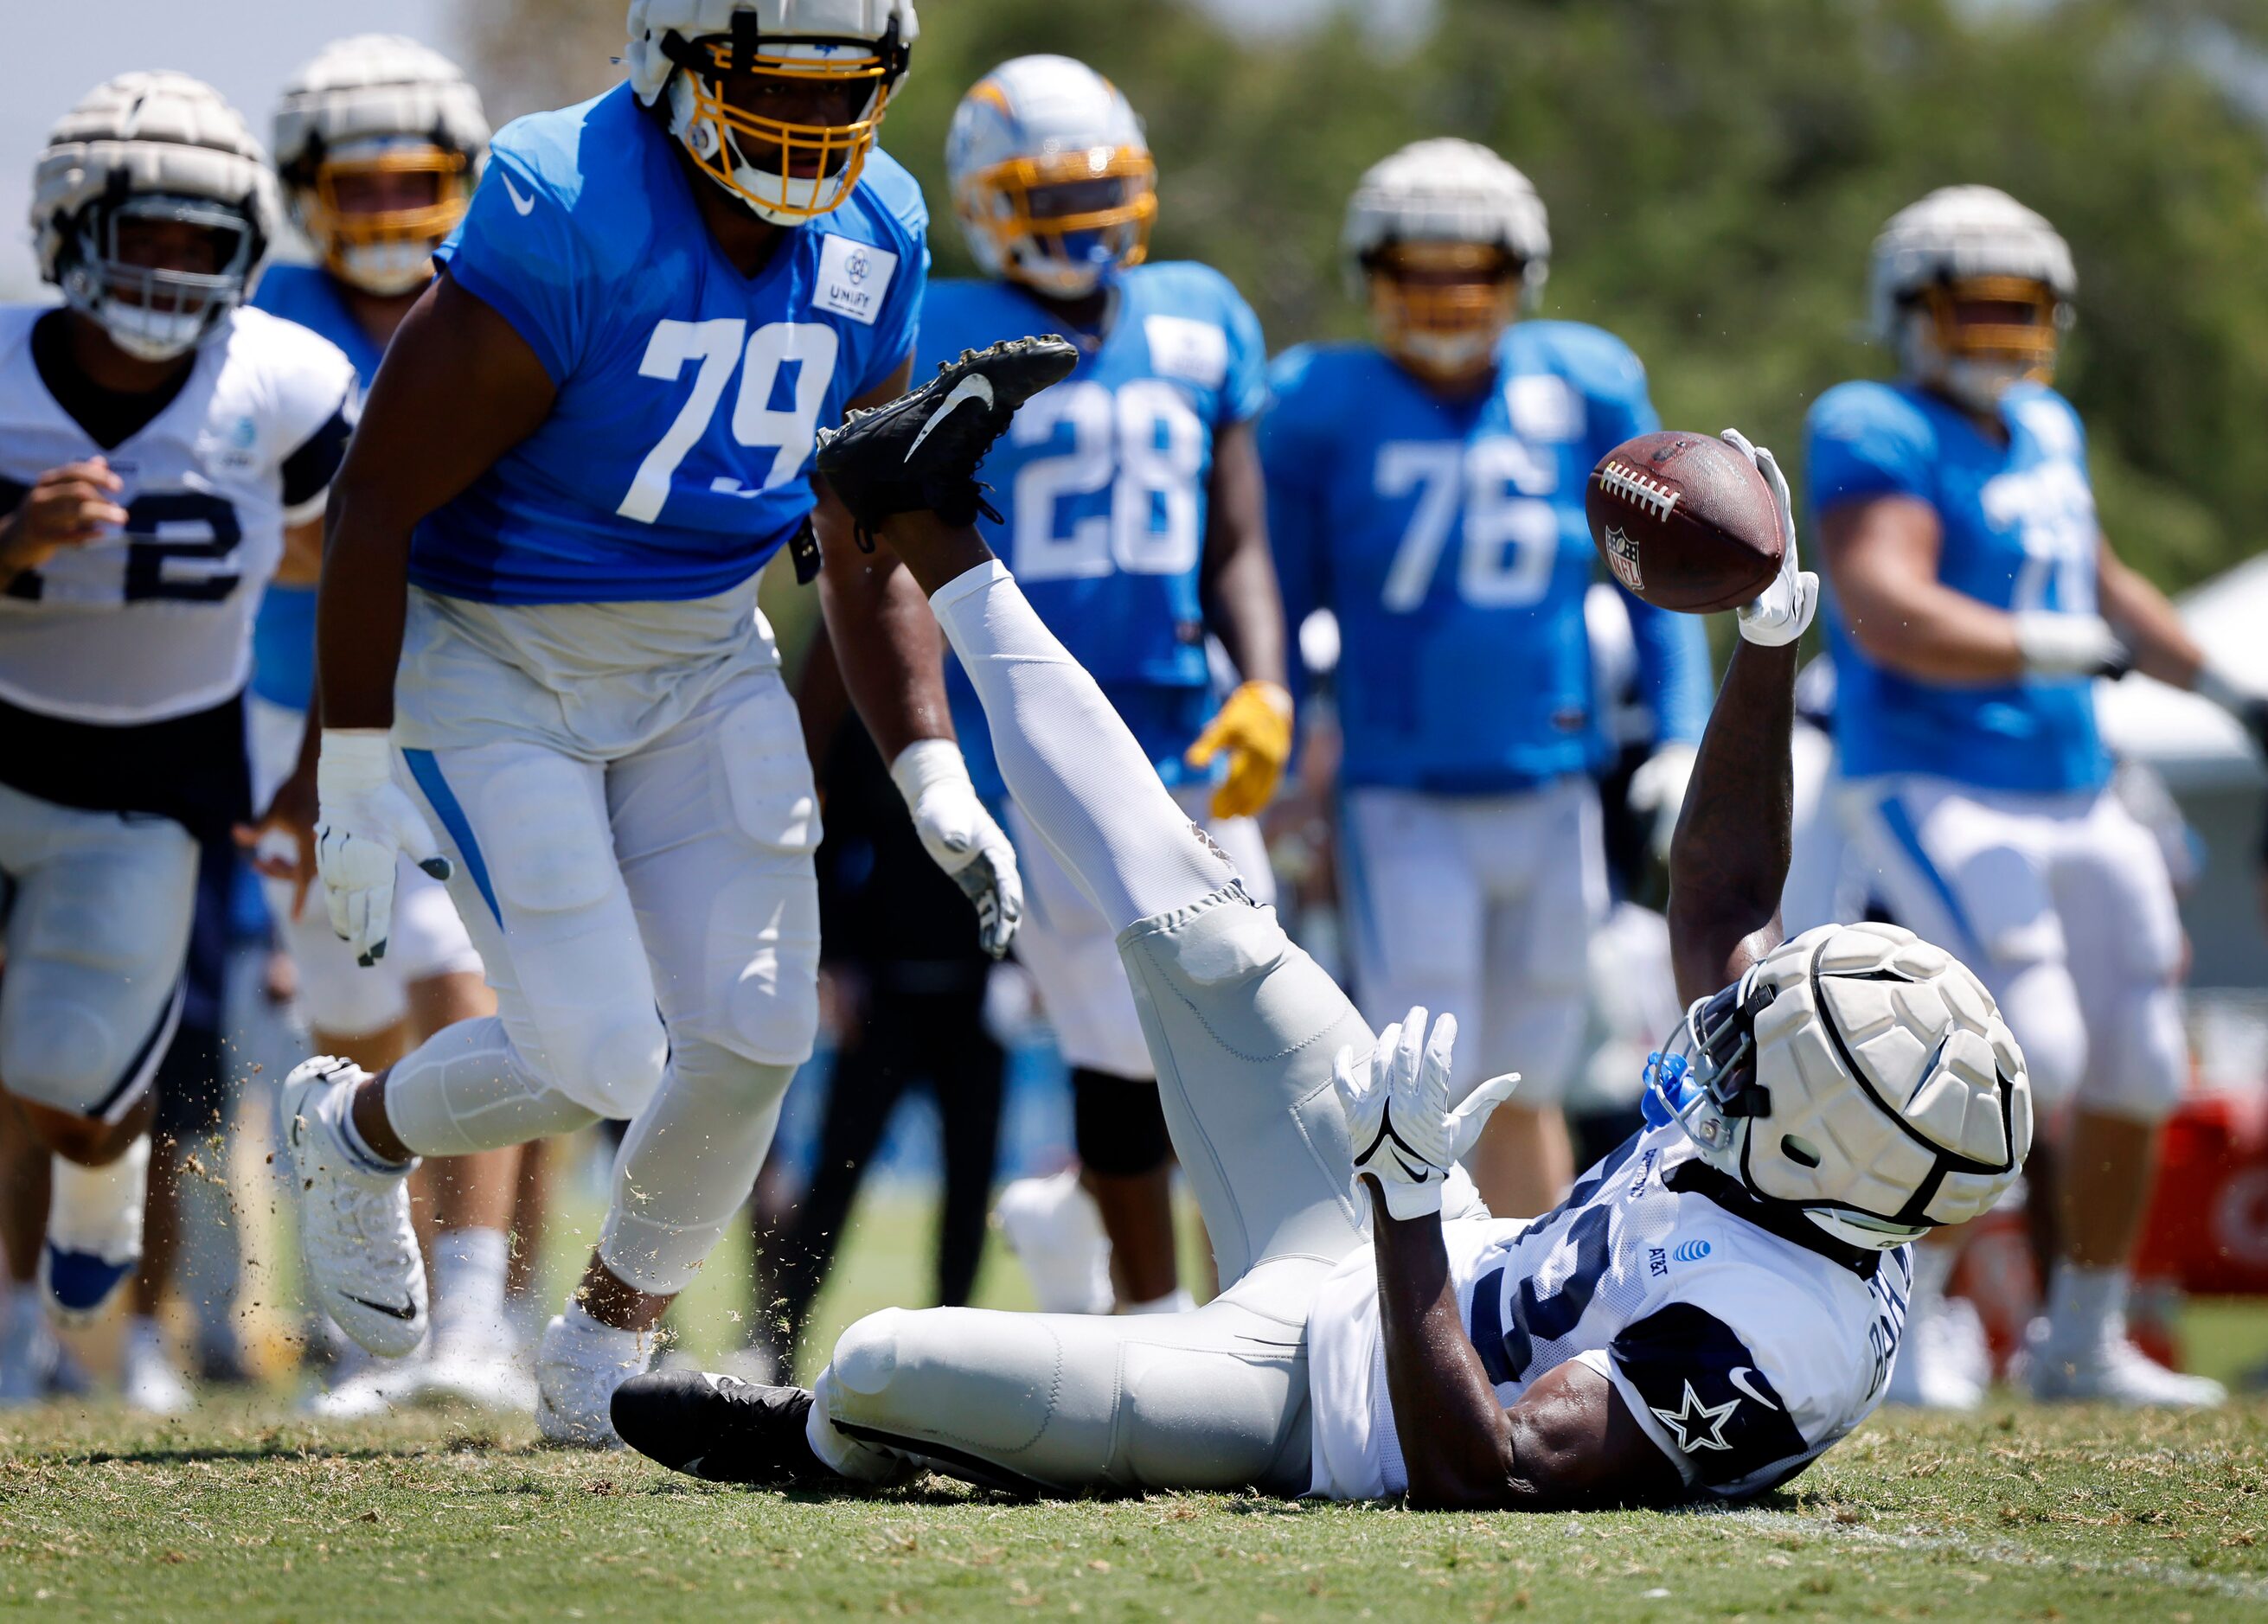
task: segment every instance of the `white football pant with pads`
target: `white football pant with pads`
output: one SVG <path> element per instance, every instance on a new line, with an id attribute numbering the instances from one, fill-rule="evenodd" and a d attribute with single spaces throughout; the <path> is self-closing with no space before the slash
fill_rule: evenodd
<path id="1" fill-rule="evenodd" d="M 289 880 L 266 880 L 262 887 L 282 944 L 298 973 L 298 1012 L 308 1026 L 332 1037 L 352 1040 L 380 1033 L 408 1017 L 408 987 L 445 974 L 481 973 L 483 966 L 446 886 L 404 857 L 400 863 L 395 883 L 394 918 L 386 956 L 372 966 L 358 966 L 354 953 L 331 928 L 318 881 L 299 918 L 291 916 L 296 885 Z M 252 695 L 246 701 L 252 748 L 254 805 L 263 807 L 296 764 L 306 714 Z"/>
<path id="2" fill-rule="evenodd" d="M 1569 777 L 1529 791 L 1505 795 L 1450 796 L 1388 788 L 1356 788 L 1347 791 L 1340 843 L 1340 867 L 1357 992 L 1367 1018 L 1381 1026 L 1416 1006 L 1458 1014 L 1461 1028 L 1453 1090 L 1458 1099 L 1487 1077 L 1516 1069 L 1524 1077 L 1517 1103 L 1532 1107 L 1560 1102 L 1584 1057 L 1588 998 L 1587 945 L 1609 906 L 1596 788 L 1588 778 Z"/>
<path id="3" fill-rule="evenodd" d="M 1011 803 L 1005 820 L 1015 844 L 1025 883 L 1026 909 L 1015 947 L 1018 959 L 1031 975 L 1064 1059 L 1068 1064 L 1133 1080 L 1152 1077 L 1149 1051 L 1117 946 L 1116 930 L 1099 914 L 1051 853 L 1020 806 Z M 1212 819 L 1207 807 L 1214 789 L 1210 783 L 1189 783 L 1169 792 L 1190 821 L 1203 827 L 1228 857 L 1256 901 L 1269 906 L 1275 900 L 1274 882 L 1260 827 L 1253 818 Z"/>
<path id="4" fill-rule="evenodd" d="M 755 1184 L 787 1084 L 816 1034 L 819 928 L 813 855 L 821 831 L 797 712 L 773 663 L 747 659 L 647 737 L 589 759 L 510 728 L 488 743 L 404 751 L 405 773 L 455 871 L 449 888 L 498 997 L 498 1016 L 454 1025 L 398 1063 L 387 1085 L 388 1119 L 405 1143 L 421 1154 L 460 1154 L 566 1130 L 600 1117 L 631 1120 L 598 1254 L 620 1278 L 648 1293 L 672 1294 L 688 1284 Z"/>
<path id="5" fill-rule="evenodd" d="M 5 919 L 5 974 L 0 977 L 0 1086 L 22 1099 L 88 1120 L 121 1121 L 147 1091 L 178 1025 L 200 858 L 196 840 L 179 823 L 158 816 L 96 812 L 63 806 L 0 784 L 0 912 Z"/>
<path id="6" fill-rule="evenodd" d="M 1310 1456 L 1305 1324 L 1316 1285 L 1364 1237 L 1344 1122 L 1330 1080 L 1337 1047 L 1367 1048 L 1373 1036 L 1344 995 L 1245 891 L 1228 861 L 1174 800 L 1093 680 L 1041 622 L 1004 567 L 993 562 L 939 591 L 932 606 L 986 709 L 1005 780 L 1041 839 L 1118 937 L 1174 1143 L 1213 1238 L 1224 1292 L 1189 1313 L 1110 1318 L 945 1309 L 870 1315 L 845 1333 L 816 1385 L 810 1437 L 821 1455 L 851 1476 L 887 1480 L 918 1462 L 969 1480 L 1028 1489 L 1263 1488 L 1293 1495 L 1307 1488 Z"/>
<path id="7" fill-rule="evenodd" d="M 2162 1121 L 2177 1105 L 2187 1078 L 2187 1054 L 2177 980 L 2183 949 L 2180 917 L 2158 840 L 2111 793 L 2032 794 L 1983 790 L 1916 775 L 1854 782 L 1845 790 L 1845 817 L 1867 878 L 1898 921 L 1968 962 L 1993 994 L 2023 1050 L 2043 1113 L 2073 1101 L 2088 1110 L 2148 1124 Z"/>

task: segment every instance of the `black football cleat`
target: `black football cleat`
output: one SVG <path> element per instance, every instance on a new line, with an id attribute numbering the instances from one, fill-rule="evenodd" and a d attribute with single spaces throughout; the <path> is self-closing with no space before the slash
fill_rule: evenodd
<path id="1" fill-rule="evenodd" d="M 612 1394 L 610 1414 L 615 1430 L 627 1445 L 674 1470 L 708 1481 L 767 1487 L 842 1485 L 845 1481 L 813 1452 L 805 1430 L 814 1399 L 805 1388 L 752 1384 L 728 1375 L 672 1370 L 641 1375 L 622 1383 Z"/>
<path id="2" fill-rule="evenodd" d="M 819 432 L 815 466 L 852 513 L 863 541 L 895 513 L 927 509 L 952 525 L 970 524 L 980 511 L 994 517 L 975 477 L 976 468 L 1026 400 L 1069 376 L 1079 361 L 1079 349 L 1057 335 L 1005 341 L 940 366 L 938 375 L 917 389 L 879 408 L 851 414 L 841 428 Z"/>

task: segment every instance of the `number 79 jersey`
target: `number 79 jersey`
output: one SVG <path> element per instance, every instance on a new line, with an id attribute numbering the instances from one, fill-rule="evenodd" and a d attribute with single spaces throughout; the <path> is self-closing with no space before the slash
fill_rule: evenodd
<path id="1" fill-rule="evenodd" d="M 1471 400 L 1444 400 L 1372 346 L 1303 346 L 1278 358 L 1262 437 L 1273 546 L 1292 625 L 1316 606 L 1333 610 L 1343 637 L 1338 694 L 1346 783 L 1445 793 L 1509 793 L 1593 768 L 1604 751 L 1582 603 L 1596 569 L 1584 512 L 1584 483 L 1597 459 L 1621 441 L 1659 427 L 1638 359 L 1611 334 L 1578 323 L 1519 321 L 1504 334 L 1494 386 Z M 1661 737 L 1697 738 L 1710 693 L 1705 636 L 1695 618 L 1669 615 L 1628 599 L 1643 663 L 1665 673 L 1653 697 Z"/>
<path id="2" fill-rule="evenodd" d="M 1776 1216 L 1701 1160 L 1680 1128 L 1671 1125 L 1643 1131 L 1590 1169 L 1556 1210 L 1533 1220 L 1456 1219 L 1443 1224 L 1462 1322 L 1501 1403 L 1514 1405 L 1537 1378 L 1572 1359 L 1609 1379 L 1638 1423 L 1697 1495 L 1747 1496 L 1786 1481 L 1873 1413 L 1887 1385 L 1904 1324 L 1911 1277 L 1909 1252 L 1842 1253 L 1799 1216 Z M 1408 1479 L 1387 1383 L 1373 1255 L 1366 1246 L 1348 1257 L 1321 1286 L 1308 1319 L 1314 1492 L 1342 1500 L 1389 1497 L 1406 1491 Z"/>
<path id="3" fill-rule="evenodd" d="M 33 359 L 33 329 L 48 310 L 18 306 L 0 311 L 0 511 L 12 510 L 43 472 L 103 454 L 124 486 L 117 499 L 129 515 L 122 532 L 55 553 L 48 562 L 0 584 L 0 701 L 40 716 L 102 726 L 137 725 L 178 718 L 227 702 L 249 676 L 252 620 L 282 556 L 285 525 L 316 518 L 352 423 L 357 382 L 351 364 L 334 345 L 304 328 L 252 309 L 235 312 L 225 332 L 200 349 L 180 393 L 146 425 L 105 452 L 52 396 Z"/>
<path id="4" fill-rule="evenodd" d="M 495 605 L 691 601 L 721 593 L 748 578 L 798 530 L 815 503 L 807 472 L 818 428 L 839 423 L 848 405 L 886 383 L 911 353 L 927 276 L 926 211 L 917 183 L 886 154 L 873 152 L 852 195 L 835 212 L 782 233 L 769 261 L 748 276 L 724 256 L 703 218 L 676 143 L 623 85 L 588 103 L 519 120 L 500 133 L 466 218 L 436 258 L 458 285 L 504 317 L 533 351 L 557 390 L 549 418 L 415 533 L 410 574 L 416 585 L 442 595 Z"/>

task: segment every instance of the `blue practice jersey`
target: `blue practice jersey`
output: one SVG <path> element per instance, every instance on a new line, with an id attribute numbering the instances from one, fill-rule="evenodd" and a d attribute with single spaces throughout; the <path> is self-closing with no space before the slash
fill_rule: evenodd
<path id="1" fill-rule="evenodd" d="M 262 699 L 298 711 L 309 708 L 313 690 L 317 592 L 314 587 L 270 584 L 255 621 L 251 692 Z M 368 391 L 383 354 L 350 312 L 334 277 L 323 270 L 301 265 L 278 264 L 264 272 L 252 303 L 254 307 L 311 329 L 339 348 L 354 366 L 362 390 Z"/>
<path id="2" fill-rule="evenodd" d="M 1336 691 L 1344 740 L 1344 783 L 1459 794 L 1513 791 L 1600 766 L 1608 753 L 1584 617 L 1584 596 L 1597 570 L 1584 511 L 1584 484 L 1595 461 L 1618 443 L 1659 427 L 1638 360 L 1612 335 L 1578 323 L 1521 321 L 1504 334 L 1495 386 L 1474 400 L 1444 401 L 1373 347 L 1311 346 L 1287 352 L 1274 368 L 1274 402 L 1262 430 L 1272 535 L 1292 628 L 1319 606 L 1336 613 L 1343 645 Z M 1643 683 L 1660 739 L 1697 740 L 1711 702 L 1706 635 L 1698 621 L 1628 599 Z"/>
<path id="3" fill-rule="evenodd" d="M 581 106 L 519 120 L 500 133 L 465 221 L 436 257 L 459 285 L 498 312 L 532 348 L 558 389 L 550 417 L 415 533 L 410 578 L 436 593 L 496 604 L 688 600 L 713 595 L 747 577 L 799 530 L 815 502 L 806 474 L 817 429 L 839 422 L 848 403 L 883 385 L 912 352 L 927 273 L 926 212 L 917 184 L 893 160 L 877 151 L 843 207 L 790 232 L 755 276 L 743 276 L 711 239 L 672 138 L 624 85 Z"/>
<path id="4" fill-rule="evenodd" d="M 1257 416 L 1267 399 L 1266 353 L 1257 317 L 1225 277 L 1204 265 L 1163 262 L 1123 272 L 1108 334 L 1071 377 L 1026 403 L 981 470 L 1005 520 L 982 527 L 1042 619 L 1101 686 L 1169 784 L 1188 775 L 1180 756 L 1215 709 L 1199 597 L 1216 431 Z M 931 290 L 923 323 L 923 371 L 968 349 L 1054 329 L 1057 320 L 1021 290 L 1003 283 L 945 281 Z M 956 665 L 950 672 L 955 716 L 981 790 L 998 793 L 980 706 Z"/>
<path id="5" fill-rule="evenodd" d="M 2005 395 L 2000 411 L 2010 437 L 1994 445 L 1956 408 L 1913 386 L 1861 381 L 1838 386 L 1815 402 L 1808 423 L 1810 511 L 1815 517 L 1845 503 L 1889 496 L 1916 497 L 1936 509 L 1944 532 L 1937 577 L 1945 585 L 2003 611 L 2095 614 L 2099 525 L 2086 467 L 2084 430 L 2068 401 L 2043 386 L 2021 386 Z M 1845 776 L 1924 772 L 1982 788 L 2045 792 L 2100 788 L 2110 767 L 2096 728 L 2090 679 L 2029 677 L 2006 684 L 1935 684 L 1896 674 L 1870 661 L 1852 643 L 1839 612 L 1827 616 L 1839 684 L 1836 728 Z"/>

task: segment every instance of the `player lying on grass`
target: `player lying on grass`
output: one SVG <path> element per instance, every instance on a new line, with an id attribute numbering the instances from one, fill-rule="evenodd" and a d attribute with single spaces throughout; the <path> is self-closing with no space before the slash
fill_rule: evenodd
<path id="1" fill-rule="evenodd" d="M 1446 1105 L 1455 1024 L 1418 1009 L 1375 1039 L 1341 991 L 1247 894 L 1227 859 L 1190 826 L 1101 695 L 974 534 L 910 509 L 946 507 L 1052 348 L 1046 341 L 965 359 L 902 403 L 854 420 L 822 446 L 819 466 L 865 527 L 880 532 L 924 588 L 984 703 L 1006 782 L 1039 834 L 1118 931 L 1174 1142 L 1214 1242 L 1224 1291 L 1196 1312 L 1138 1319 L 892 1309 L 854 1325 L 811 1392 L 682 1372 L 640 1378 L 617 1390 L 612 1417 L 627 1442 L 696 1476 L 755 1483 L 893 1483 L 923 1468 L 1024 1493 L 1247 1488 L 1358 1499 L 1405 1494 L 1418 1505 L 1535 1509 L 1756 1493 L 1786 1480 L 1872 1412 L 1896 1353 L 1914 1238 L 1987 1209 L 2016 1177 L 2032 1128 L 2022 1060 L 1982 985 L 1945 954 L 1891 927 L 1827 927 L 1783 944 L 1776 910 L 1788 855 L 1794 644 L 1813 612 L 1815 581 L 1798 572 L 1784 486 L 1768 453 L 1751 452 L 1779 493 L 1787 559 L 1778 580 L 1746 610 L 1673 849 L 1671 924 L 1688 1018 L 1651 1067 L 1647 1128 L 1586 1175 L 1557 1209 L 1528 1222 L 1490 1220 L 1453 1168 L 1513 1079 L 1486 1084 L 1453 1113 Z"/>

